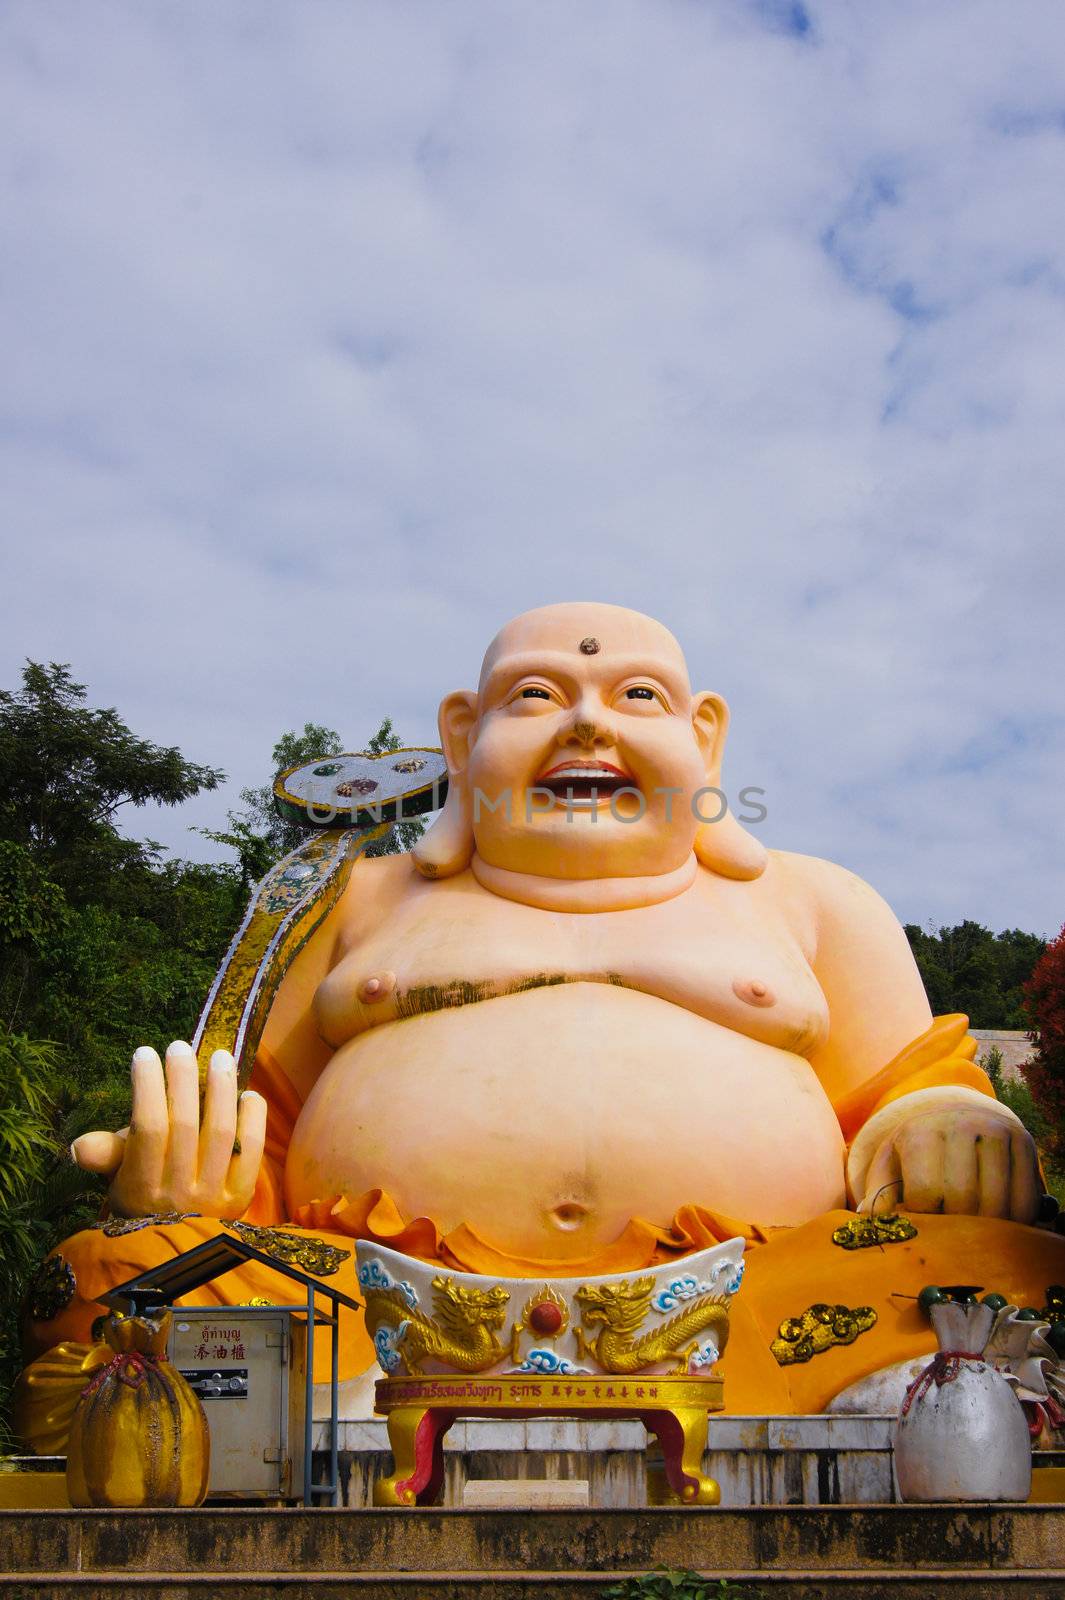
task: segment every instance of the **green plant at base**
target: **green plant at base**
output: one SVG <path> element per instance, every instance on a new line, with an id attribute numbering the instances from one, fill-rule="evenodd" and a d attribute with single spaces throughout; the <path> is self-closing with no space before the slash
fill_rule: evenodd
<path id="1" fill-rule="evenodd" d="M 645 1576 L 630 1578 L 601 1590 L 601 1600 L 766 1600 L 762 1590 L 743 1585 L 738 1585 L 725 1578 L 709 1578 L 691 1570 L 674 1570 L 659 1568 Z"/>
<path id="2" fill-rule="evenodd" d="M 60 1238 L 88 1224 L 99 1212 L 101 1183 L 74 1166 L 67 1154 L 70 1140 L 84 1129 L 72 1115 L 64 1114 L 61 1055 L 54 1044 L 14 1034 L 0 1027 L 0 1452 L 14 1447 L 5 1416 L 11 1386 L 24 1361 L 18 1331 L 23 1299 L 42 1258 Z M 79 1108 L 80 1115 L 91 1117 L 107 1105 L 98 1098 Z"/>

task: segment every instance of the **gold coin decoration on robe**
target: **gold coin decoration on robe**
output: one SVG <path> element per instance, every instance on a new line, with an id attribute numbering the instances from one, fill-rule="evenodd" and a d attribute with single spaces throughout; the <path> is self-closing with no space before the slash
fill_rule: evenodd
<path id="1" fill-rule="evenodd" d="M 850 1344 L 876 1324 L 877 1314 L 873 1307 L 865 1306 L 852 1309 L 840 1304 L 814 1303 L 798 1317 L 785 1319 L 780 1325 L 778 1336 L 769 1347 L 779 1365 L 804 1363 L 838 1345 Z"/>
<path id="2" fill-rule="evenodd" d="M 879 1246 L 890 1243 L 909 1241 L 918 1236 L 918 1230 L 909 1219 L 892 1214 L 879 1216 L 856 1216 L 832 1232 L 832 1242 L 844 1249 L 854 1250 Z"/>
<path id="3" fill-rule="evenodd" d="M 317 1276 L 331 1276 L 337 1272 L 343 1261 L 350 1258 L 351 1252 L 333 1247 L 314 1235 L 223 1219 L 222 1226 L 237 1234 L 250 1246 L 288 1265 L 297 1266 Z"/>

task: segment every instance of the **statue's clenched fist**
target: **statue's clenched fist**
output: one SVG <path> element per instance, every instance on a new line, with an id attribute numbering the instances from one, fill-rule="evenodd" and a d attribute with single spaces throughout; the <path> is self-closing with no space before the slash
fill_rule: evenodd
<path id="1" fill-rule="evenodd" d="M 85 1134 L 72 1145 L 72 1155 L 81 1168 L 112 1177 L 107 1199 L 114 1212 L 131 1217 L 185 1210 L 227 1219 L 240 1216 L 251 1201 L 263 1153 L 266 1127 L 266 1102 L 256 1091 L 246 1091 L 238 1096 L 236 1064 L 229 1052 L 215 1051 L 208 1068 L 202 1118 L 200 1114 L 198 1062 L 190 1046 L 178 1040 L 167 1049 L 165 1071 L 156 1052 L 147 1046 L 137 1050 L 132 1060 L 132 1106 L 130 1127 L 116 1134 L 99 1131 Z"/>
<path id="2" fill-rule="evenodd" d="M 1018 1119 L 993 1102 L 985 1108 L 975 1104 L 922 1111 L 897 1125 L 875 1151 L 865 1178 L 863 1209 L 894 1210 L 900 1205 L 913 1212 L 978 1215 L 1031 1223 L 1037 1215 L 1042 1186 L 1034 1141 Z"/>

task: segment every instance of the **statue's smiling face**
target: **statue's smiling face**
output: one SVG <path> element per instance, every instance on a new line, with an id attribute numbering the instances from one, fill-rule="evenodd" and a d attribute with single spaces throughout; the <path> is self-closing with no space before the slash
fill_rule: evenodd
<path id="1" fill-rule="evenodd" d="M 714 697 L 692 698 L 683 656 L 673 636 L 652 619 L 615 607 L 571 603 L 528 613 L 503 629 L 485 658 L 465 772 L 477 851 L 483 860 L 508 870 L 562 878 L 628 876 L 672 871 L 690 856 L 697 823 L 690 796 L 707 782 L 707 755 L 697 735 L 700 706 Z"/>

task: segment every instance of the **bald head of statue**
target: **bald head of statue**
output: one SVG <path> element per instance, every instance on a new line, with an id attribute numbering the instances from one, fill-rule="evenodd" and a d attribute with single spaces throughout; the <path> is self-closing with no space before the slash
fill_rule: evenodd
<path id="1" fill-rule="evenodd" d="M 477 691 L 453 691 L 440 704 L 439 729 L 451 779 L 445 810 L 414 850 L 416 864 L 427 877 L 445 877 L 471 866 L 484 886 L 532 904 L 559 904 L 549 891 L 561 881 L 584 885 L 574 909 L 600 910 L 647 903 L 689 886 L 699 865 L 732 878 L 756 878 L 765 867 L 765 851 L 724 808 L 719 785 L 729 709 L 719 694 L 691 691 L 684 654 L 672 633 L 656 620 L 622 607 L 592 602 L 568 602 L 528 611 L 505 625 L 487 648 Z"/>

